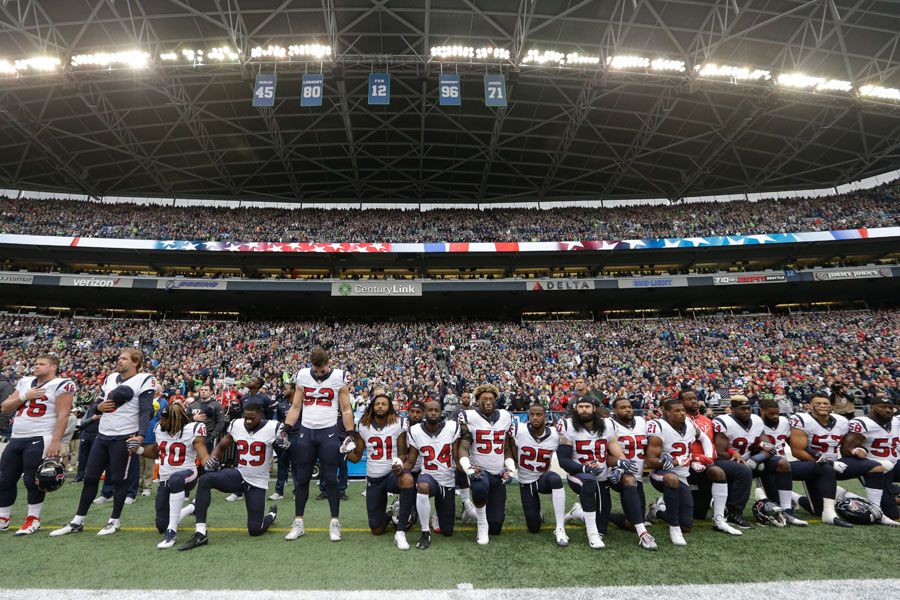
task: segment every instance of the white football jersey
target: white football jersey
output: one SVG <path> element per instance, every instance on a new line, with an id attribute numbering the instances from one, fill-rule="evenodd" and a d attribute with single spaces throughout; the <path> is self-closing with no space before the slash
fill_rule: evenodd
<path id="1" fill-rule="evenodd" d="M 367 426 L 361 424 L 357 425 L 357 431 L 365 443 L 366 461 L 366 476 L 372 478 L 378 478 L 387 475 L 391 472 L 393 459 L 398 457 L 398 440 L 400 435 L 404 430 L 404 423 L 399 417 L 395 423 L 386 425 L 380 429 L 376 426 L 374 420 Z"/>
<path id="2" fill-rule="evenodd" d="M 132 389 L 132 399 L 109 412 L 102 413 L 99 422 L 99 433 L 103 435 L 112 436 L 130 435 L 135 434 L 145 435 L 147 432 L 139 432 L 139 396 L 146 391 L 156 389 L 157 383 L 155 376 L 147 373 L 138 373 L 131 378 L 125 379 L 117 373 L 112 373 L 107 377 L 102 386 L 103 399 L 119 385 L 126 385 Z"/>
<path id="3" fill-rule="evenodd" d="M 504 468 L 504 462 L 506 437 L 510 432 L 514 419 L 509 411 L 501 409 L 495 410 L 496 419 L 490 421 L 478 410 L 465 410 L 460 412 L 459 421 L 467 426 L 473 441 L 471 446 L 470 455 L 471 464 L 481 468 L 486 472 L 498 476 L 502 475 Z"/>
<path id="4" fill-rule="evenodd" d="M 808 437 L 807 451 L 817 459 L 823 457 L 837 461 L 840 457 L 840 446 L 844 437 L 849 431 L 848 419 L 840 415 L 830 414 L 825 426 L 821 425 L 810 413 L 798 413 L 791 416 L 791 427 L 805 432 Z"/>
<path id="5" fill-rule="evenodd" d="M 787 417 L 779 415 L 777 427 L 769 427 L 763 420 L 763 433 L 770 436 L 775 439 L 776 455 L 785 456 L 785 446 L 790 435 L 790 423 Z"/>
<path id="6" fill-rule="evenodd" d="M 578 430 L 573 426 L 572 417 L 568 417 L 558 422 L 558 427 L 560 434 L 560 444 L 570 444 L 573 448 L 573 459 L 582 464 L 586 464 L 593 461 L 597 461 L 602 471 L 597 477 L 601 480 L 606 479 L 608 473 L 607 456 L 607 449 L 609 442 L 616 439 L 616 431 L 610 418 L 603 418 L 604 428 L 600 433 L 584 429 Z"/>
<path id="7" fill-rule="evenodd" d="M 15 439 L 43 436 L 52 436 L 56 425 L 57 412 L 56 407 L 56 397 L 67 394 L 74 394 L 77 388 L 71 380 L 64 378 L 54 378 L 42 385 L 45 393 L 41 396 L 30 401 L 25 401 L 16 412 L 13 419 L 11 437 Z M 28 390 L 38 386 L 36 377 L 30 376 L 21 378 L 15 387 L 22 399 Z"/>
<path id="8" fill-rule="evenodd" d="M 310 368 L 303 368 L 295 375 L 294 380 L 297 386 L 303 390 L 303 405 L 300 425 L 310 429 L 323 429 L 338 425 L 340 409 L 339 402 L 339 391 L 347 385 L 345 372 L 340 369 L 333 369 L 329 375 L 322 381 L 315 379 Z"/>
<path id="9" fill-rule="evenodd" d="M 550 467 L 553 454 L 559 448 L 559 432 L 553 427 L 546 424 L 544 434 L 539 439 L 534 437 L 530 427 L 527 423 L 515 421 L 513 427 L 513 434 L 517 449 L 518 476 L 520 484 L 526 485 L 538 480 Z"/>
<path id="10" fill-rule="evenodd" d="M 735 449 L 738 454 L 745 460 L 751 456 L 750 448 L 764 431 L 764 425 L 760 416 L 751 413 L 749 423 L 746 427 L 741 423 L 732 415 L 723 415 L 716 417 L 713 421 L 713 428 L 716 433 L 723 434 L 728 440 L 730 447 Z"/>
<path id="11" fill-rule="evenodd" d="M 198 437 L 203 437 L 207 435 L 205 425 L 200 422 L 189 422 L 177 434 L 172 435 L 165 431 L 157 424 L 154 431 L 158 448 L 159 460 L 159 470 L 158 475 L 160 483 L 166 481 L 175 471 L 190 470 L 196 475 L 197 469 L 197 454 L 193 444 L 194 440 Z"/>
<path id="12" fill-rule="evenodd" d="M 648 422 L 647 429 L 648 437 L 658 437 L 662 439 L 663 453 L 668 453 L 674 459 L 678 459 L 690 453 L 691 445 L 698 440 L 702 434 L 688 417 L 685 421 L 682 431 L 678 431 L 664 419 L 656 419 Z M 673 472 L 685 481 L 689 474 L 689 467 L 676 465 Z"/>
<path id="13" fill-rule="evenodd" d="M 419 453 L 412 471 L 418 473 L 422 471 L 423 465 L 423 457 L 421 453 Z M 411 427 L 408 417 L 403 419 L 403 430 L 408 432 Z M 407 439 L 407 446 L 409 445 Z"/>
<path id="14" fill-rule="evenodd" d="M 634 416 L 634 425 L 630 428 L 612 417 L 611 420 L 615 429 L 619 444 L 626 459 L 632 460 L 636 462 L 638 466 L 638 471 L 636 478 L 640 481 L 642 480 L 646 455 L 646 449 L 648 440 L 647 431 L 647 422 L 642 416 Z"/>
<path id="15" fill-rule="evenodd" d="M 896 463 L 900 455 L 900 419 L 895 417 L 888 424 L 889 429 L 885 429 L 869 416 L 853 418 L 848 423 L 849 431 L 862 435 L 865 439 L 863 446 L 872 458 L 883 459 Z"/>
<path id="16" fill-rule="evenodd" d="M 431 475 L 442 487 L 455 487 L 455 480 L 456 462 L 453 457 L 452 446 L 460 436 L 460 427 L 458 422 L 444 422 L 438 432 L 433 435 L 424 430 L 424 422 L 413 426 L 407 433 L 407 442 L 409 446 L 417 449 L 422 459 L 422 473 Z"/>
<path id="17" fill-rule="evenodd" d="M 238 455 L 237 468 L 246 482 L 256 488 L 267 489 L 273 454 L 273 442 L 279 435 L 283 426 L 280 422 L 273 420 L 268 420 L 255 431 L 251 433 L 246 430 L 244 419 L 240 418 L 230 422 L 228 432 L 232 437 L 236 446 Z"/>

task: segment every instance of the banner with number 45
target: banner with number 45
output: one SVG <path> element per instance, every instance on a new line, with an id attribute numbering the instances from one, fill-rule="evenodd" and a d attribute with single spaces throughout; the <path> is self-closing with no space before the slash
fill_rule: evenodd
<path id="1" fill-rule="evenodd" d="M 257 107 L 270 107 L 274 106 L 277 77 L 275 73 L 271 74 L 257 74 L 252 102 L 252 106 Z"/>

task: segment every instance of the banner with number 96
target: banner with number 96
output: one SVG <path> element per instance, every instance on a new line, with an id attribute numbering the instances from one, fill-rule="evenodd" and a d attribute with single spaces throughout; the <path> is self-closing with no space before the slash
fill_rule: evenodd
<path id="1" fill-rule="evenodd" d="M 439 104 L 442 106 L 461 106 L 461 89 L 459 76 L 455 74 L 441 74 L 439 80 Z"/>

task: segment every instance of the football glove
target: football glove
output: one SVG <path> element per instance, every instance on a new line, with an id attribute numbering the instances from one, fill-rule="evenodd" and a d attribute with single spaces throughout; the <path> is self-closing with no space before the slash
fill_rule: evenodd
<path id="1" fill-rule="evenodd" d="M 136 438 L 131 438 L 126 441 L 127 449 L 130 454 L 134 454 L 138 449 L 141 445 L 141 441 Z"/>
<path id="2" fill-rule="evenodd" d="M 513 479 L 518 479 L 518 475 L 516 466 L 514 461 L 511 457 L 504 460 L 504 474 L 508 474 L 508 477 L 503 479 L 504 485 Z"/>
<path id="3" fill-rule="evenodd" d="M 213 456 L 209 456 L 205 464 L 206 470 L 211 471 L 217 471 L 220 467 L 220 461 Z"/>
<path id="4" fill-rule="evenodd" d="M 753 471 L 763 471 L 765 467 L 765 462 L 769 457 L 767 453 L 761 452 L 753 455 L 745 461 L 746 466 L 747 466 Z"/>
<path id="5" fill-rule="evenodd" d="M 622 469 L 617 467 L 610 470 L 608 474 L 608 480 L 610 484 L 615 485 L 619 484 L 624 476 L 626 472 Z"/>
<path id="6" fill-rule="evenodd" d="M 694 472 L 699 473 L 704 472 L 707 466 L 701 462 L 693 461 L 690 464 L 690 469 Z"/>
<path id="7" fill-rule="evenodd" d="M 343 454 L 347 454 L 355 450 L 356 446 L 354 439 L 352 433 L 346 437 L 341 444 L 339 451 Z"/>
<path id="8" fill-rule="evenodd" d="M 760 441 L 758 444 L 759 449 L 766 452 L 774 453 L 776 449 L 775 445 L 767 441 Z"/>
<path id="9" fill-rule="evenodd" d="M 627 459 L 619 459 L 616 463 L 616 467 L 627 473 L 634 475 L 638 475 L 638 465 L 636 461 Z"/>
<path id="10" fill-rule="evenodd" d="M 279 436 L 274 439 L 273 443 L 273 447 L 277 450 L 283 451 L 288 449 L 291 444 L 285 432 L 282 430 Z"/>
<path id="11" fill-rule="evenodd" d="M 585 465 L 583 468 L 585 472 L 592 475 L 597 476 L 601 475 L 603 472 L 603 468 L 599 465 L 591 466 Z"/>
<path id="12" fill-rule="evenodd" d="M 680 467 L 686 467 L 690 465 L 693 457 L 690 455 L 683 455 L 675 458 L 675 464 Z"/>
<path id="13" fill-rule="evenodd" d="M 674 461 L 672 457 L 669 453 L 663 453 L 661 456 L 661 464 L 662 462 L 661 470 L 668 471 L 673 470 L 675 466 Z"/>
<path id="14" fill-rule="evenodd" d="M 848 467 L 847 463 L 840 461 L 835 461 L 832 465 L 834 469 L 837 474 L 842 474 Z"/>

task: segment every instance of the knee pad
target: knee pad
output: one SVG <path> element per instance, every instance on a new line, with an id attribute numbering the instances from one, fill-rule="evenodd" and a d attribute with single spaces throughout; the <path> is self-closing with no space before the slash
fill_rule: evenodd
<path id="1" fill-rule="evenodd" d="M 560 489 L 564 487 L 562 479 L 557 473 L 553 472 L 548 472 L 545 476 L 547 482 L 551 489 Z"/>

